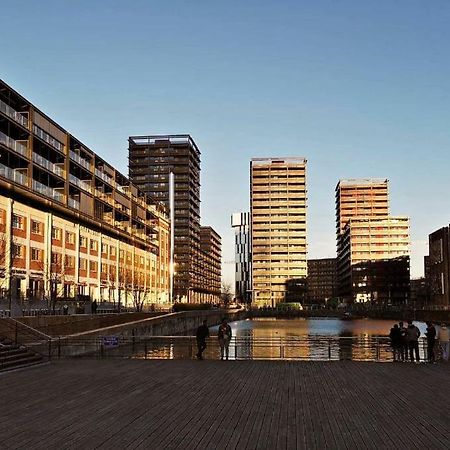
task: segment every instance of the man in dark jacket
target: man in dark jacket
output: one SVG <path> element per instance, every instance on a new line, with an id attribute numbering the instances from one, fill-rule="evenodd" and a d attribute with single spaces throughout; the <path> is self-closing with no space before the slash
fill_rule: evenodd
<path id="1" fill-rule="evenodd" d="M 428 362 L 430 363 L 434 363 L 435 361 L 435 355 L 434 351 L 436 339 L 436 330 L 432 322 L 426 322 L 427 326 L 427 327 L 425 335 L 427 340 L 427 350 Z"/>
<path id="2" fill-rule="evenodd" d="M 393 349 L 393 358 L 394 362 L 402 360 L 401 359 L 400 352 L 400 348 L 402 344 L 401 341 L 402 335 L 401 337 L 399 326 L 396 324 L 391 328 L 389 338 L 390 336 L 392 351 Z"/>
<path id="3" fill-rule="evenodd" d="M 420 362 L 419 347 L 418 340 L 421 334 L 417 326 L 413 325 L 412 320 L 408 320 L 408 325 L 407 332 L 406 336 L 408 344 L 410 358 L 411 362 L 414 362 L 414 357 L 415 355 L 416 362 Z"/>
<path id="4" fill-rule="evenodd" d="M 207 321 L 205 320 L 204 320 L 202 325 L 198 327 L 196 334 L 197 345 L 198 351 L 197 355 L 197 359 L 202 360 L 203 360 L 202 352 L 205 350 L 207 346 L 206 344 L 206 340 L 209 336 L 209 329 L 207 325 Z"/>

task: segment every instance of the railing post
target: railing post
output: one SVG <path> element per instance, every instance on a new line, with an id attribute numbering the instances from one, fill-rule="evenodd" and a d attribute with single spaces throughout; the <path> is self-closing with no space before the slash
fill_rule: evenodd
<path id="1" fill-rule="evenodd" d="M 147 359 L 147 341 L 145 338 L 144 343 L 144 351 L 145 353 L 144 352 L 145 355 L 144 359 Z"/>
<path id="2" fill-rule="evenodd" d="M 379 339 L 377 336 L 376 341 L 376 360 L 379 361 L 380 357 Z"/>
<path id="3" fill-rule="evenodd" d="M 16 320 L 15 325 L 15 343 L 17 346 L 18 340 L 18 323 Z"/>
<path id="4" fill-rule="evenodd" d="M 48 356 L 49 360 L 51 359 L 52 347 L 52 339 L 49 339 L 48 342 Z"/>
<path id="5" fill-rule="evenodd" d="M 62 358 L 61 357 L 61 340 L 59 336 L 58 339 L 58 350 L 57 355 L 58 353 L 58 359 Z"/>
<path id="6" fill-rule="evenodd" d="M 235 355 L 234 356 L 236 361 L 237 359 L 237 341 L 235 338 L 235 340 L 234 344 L 235 342 L 234 351 Z"/>
<path id="7" fill-rule="evenodd" d="M 331 338 L 329 338 L 328 341 L 328 360 L 331 360 Z"/>

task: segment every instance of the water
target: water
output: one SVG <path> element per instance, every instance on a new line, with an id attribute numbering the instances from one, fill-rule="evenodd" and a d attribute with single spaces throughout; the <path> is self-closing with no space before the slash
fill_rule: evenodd
<path id="1" fill-rule="evenodd" d="M 292 319 L 258 318 L 234 322 L 230 322 L 233 336 L 229 349 L 229 358 L 238 360 L 249 359 L 326 360 L 392 361 L 392 353 L 388 336 L 395 321 L 367 319 L 345 320 L 334 318 L 300 318 Z M 141 345 L 133 355 L 138 358 L 187 359 L 195 358 L 196 348 L 195 337 L 172 337 L 155 341 L 150 339 L 145 342 L 145 349 Z M 220 358 L 217 336 L 218 326 L 210 327 L 210 336 L 204 356 L 208 360 Z M 426 325 L 420 322 L 415 322 L 424 337 Z M 420 350 L 422 360 L 424 357 L 424 349 L 422 344 Z"/>
<path id="2" fill-rule="evenodd" d="M 242 321 L 230 322 L 234 336 L 242 338 L 248 337 L 259 338 L 303 338 L 311 336 L 336 337 L 387 337 L 395 321 L 367 319 L 345 320 L 334 318 L 306 318 L 286 319 L 264 318 L 257 318 Z M 425 323 L 421 322 L 413 322 L 420 330 L 423 336 L 426 329 Z M 210 328 L 211 334 L 217 333 L 218 326 Z"/>

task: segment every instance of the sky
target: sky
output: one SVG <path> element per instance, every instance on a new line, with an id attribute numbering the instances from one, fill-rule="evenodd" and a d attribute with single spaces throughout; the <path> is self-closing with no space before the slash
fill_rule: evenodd
<path id="1" fill-rule="evenodd" d="M 189 133 L 201 149 L 201 225 L 211 225 L 222 235 L 223 278 L 228 284 L 234 281 L 234 235 L 229 223 L 231 213 L 249 210 L 249 162 L 252 157 L 302 156 L 307 158 L 308 218 L 308 254 L 309 258 L 332 257 L 336 255 L 334 190 L 339 178 L 381 177 L 390 179 L 391 214 L 411 217 L 412 277 L 423 276 L 423 257 L 427 252 L 428 234 L 450 223 L 450 3 L 446 0 L 309 1 L 293 0 L 203 0 L 177 1 L 126 0 L 28 1 L 1 2 L 1 44 L 0 77 L 99 155 L 126 174 L 128 135 Z"/>

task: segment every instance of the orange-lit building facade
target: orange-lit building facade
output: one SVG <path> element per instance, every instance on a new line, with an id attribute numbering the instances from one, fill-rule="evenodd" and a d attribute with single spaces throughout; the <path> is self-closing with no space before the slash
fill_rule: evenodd
<path id="1" fill-rule="evenodd" d="M 389 188 L 387 179 L 353 179 L 351 180 L 341 180 L 336 187 L 336 218 L 338 295 L 350 301 L 359 302 L 375 302 L 392 303 L 395 298 L 395 303 L 404 303 L 408 301 L 409 295 L 409 281 L 410 227 L 409 218 L 401 216 L 389 216 Z M 396 281 L 382 274 L 389 272 L 396 273 Z M 376 284 L 376 279 L 382 283 L 389 284 L 389 287 Z M 397 264 L 392 263 L 390 269 L 388 261 L 396 259 Z M 372 264 L 376 261 L 387 261 L 384 265 L 380 263 Z"/>
<path id="2" fill-rule="evenodd" d="M 289 291 L 289 286 L 306 285 L 307 263 L 306 257 L 307 249 L 306 231 L 307 227 L 306 219 L 307 203 L 306 176 L 306 158 L 293 158 L 256 158 L 251 160 L 250 168 L 251 192 L 251 244 L 252 266 L 252 303 L 256 306 L 275 306 L 279 303 L 287 300 L 292 301 L 300 301 L 304 298 L 302 293 L 297 293 L 296 289 Z"/>
<path id="3" fill-rule="evenodd" d="M 89 296 L 91 300 L 120 302 L 124 306 L 132 306 L 134 295 L 144 296 L 146 304 L 167 302 L 169 287 L 169 251 L 170 225 L 165 207 L 136 188 L 127 178 L 6 84 L 0 80 L 0 248 L 0 295 L 27 299 L 48 297 L 51 286 L 56 286 L 58 298 Z"/>

